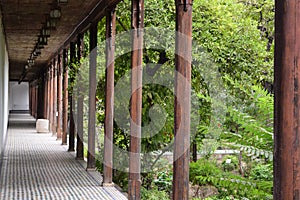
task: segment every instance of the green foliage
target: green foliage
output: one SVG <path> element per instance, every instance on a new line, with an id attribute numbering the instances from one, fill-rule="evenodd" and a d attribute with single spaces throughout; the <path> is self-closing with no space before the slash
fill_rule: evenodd
<path id="1" fill-rule="evenodd" d="M 229 196 L 235 199 L 245 198 L 258 199 L 265 199 L 271 196 L 272 192 L 272 182 L 259 179 L 256 180 L 244 178 L 238 175 L 229 172 L 225 172 L 218 168 L 215 162 L 204 159 L 201 159 L 196 162 L 190 164 L 190 179 L 193 184 L 202 185 L 211 185 L 217 188 L 219 192 L 218 199 L 225 199 Z"/>
<path id="2" fill-rule="evenodd" d="M 211 151 L 207 154 L 208 158 L 218 142 L 225 146 L 241 150 L 254 159 L 260 159 L 269 164 L 272 160 L 273 130 L 272 126 L 273 112 L 273 96 L 262 89 L 260 83 L 264 81 L 272 82 L 273 66 L 273 57 L 272 53 L 274 32 L 273 25 L 273 11 L 274 3 L 269 0 L 194 0 L 193 29 L 193 39 L 196 45 L 193 50 L 192 88 L 198 96 L 192 104 L 200 105 L 197 113 L 201 119 L 194 140 L 200 147 L 203 141 L 213 141 Z M 251 180 L 224 171 L 216 166 L 216 163 L 202 160 L 191 164 L 191 181 L 195 184 L 216 186 L 220 193 L 219 199 L 225 199 L 230 196 L 239 197 L 248 197 L 252 199 L 263 199 L 271 193 L 270 170 L 268 172 L 268 178 L 258 175 L 265 170 L 264 166 L 251 172 Z M 143 133 L 152 137 L 142 139 L 142 152 L 155 152 L 163 149 L 173 140 L 174 114 L 174 96 L 172 90 L 158 85 L 144 85 L 143 92 L 142 126 L 147 125 L 152 122 L 150 111 L 161 114 L 153 105 L 161 105 L 165 111 L 166 118 L 165 125 L 155 136 L 151 130 Z M 143 189 L 143 199 L 168 199 L 167 195 L 160 190 L 170 191 L 171 181 L 171 170 L 162 172 L 155 169 L 160 163 L 153 157 L 143 163 L 142 167 L 151 166 L 154 172 L 143 174 L 143 186 L 150 190 Z M 145 1 L 145 27 L 153 26 L 175 30 L 175 5 L 173 0 L 160 1 L 156 0 Z M 157 67 L 147 63 L 158 63 L 169 69 L 174 69 L 174 55 L 170 49 L 174 48 L 174 34 L 165 35 L 157 31 L 156 37 L 164 37 L 165 44 L 161 45 L 167 50 L 157 50 L 146 46 L 144 50 L 144 74 Z M 128 165 L 128 158 L 120 150 L 129 151 L 129 137 L 128 130 L 121 129 L 115 122 L 113 143 L 120 149 L 114 151 L 114 164 L 126 172 Z M 97 91 L 98 124 L 103 124 L 104 120 L 105 87 L 104 70 L 105 57 L 102 51 L 98 57 L 98 74 L 99 80 Z M 129 0 L 118 3 L 117 16 L 117 34 L 131 29 L 131 4 Z M 116 51 L 123 55 L 115 59 L 115 85 L 130 71 L 131 52 L 122 54 L 125 50 L 116 45 Z M 82 77 L 82 85 L 88 83 L 88 57 L 81 63 L 81 67 L 69 66 L 73 69 L 79 70 Z M 128 173 L 114 170 L 114 181 L 126 190 L 127 187 Z M 98 27 L 99 40 L 103 41 L 105 37 L 105 20 L 101 20 Z M 235 159 L 233 165 L 223 164 L 223 168 L 229 171 L 237 166 Z M 224 120 L 220 111 L 223 107 L 229 107 Z M 115 99 L 115 107 L 123 105 L 122 99 Z M 172 74 L 168 74 L 158 71 L 163 76 L 172 78 Z M 85 38 L 86 48 L 88 50 L 88 34 Z M 129 101 L 124 103 L 125 107 L 129 112 Z M 214 108 L 216 99 L 218 104 L 223 103 L 218 108 Z M 122 42 L 129 42 L 130 38 L 123 38 Z M 103 43 L 97 50 L 104 51 Z M 76 77 L 76 73 L 71 72 L 70 77 Z M 96 163 L 100 170 L 102 164 Z M 120 113 L 115 112 L 116 119 Z M 209 73 L 203 69 L 210 69 Z M 88 89 L 88 84 L 83 86 Z M 154 183 L 156 187 L 152 188 Z"/>
<path id="3" fill-rule="evenodd" d="M 216 162 L 211 161 L 201 158 L 203 159 L 200 159 L 196 162 L 190 163 L 190 181 L 194 184 L 203 185 L 201 184 L 206 184 L 208 183 L 207 180 L 201 179 L 200 181 L 199 177 L 213 177 L 218 176 L 222 174 L 222 170 L 218 168 Z"/>
<path id="4" fill-rule="evenodd" d="M 236 169 L 237 169 L 238 165 L 238 159 L 237 157 L 232 155 L 228 155 L 228 156 L 223 157 L 222 162 L 222 167 L 224 171 L 232 171 Z"/>
<path id="5" fill-rule="evenodd" d="M 113 182 L 115 183 L 123 189 L 123 191 L 127 191 L 128 187 L 128 173 L 127 173 L 124 171 L 117 170 L 113 170 Z"/>
<path id="6" fill-rule="evenodd" d="M 221 142 L 221 145 L 225 145 L 233 148 L 241 149 L 254 159 L 257 158 L 266 158 L 272 161 L 272 149 L 273 141 L 272 137 L 273 101 L 273 96 L 264 91 L 260 85 L 261 82 L 267 81 L 272 82 L 273 76 L 273 55 L 266 45 L 273 45 L 273 41 L 269 41 L 269 39 L 262 34 L 261 26 L 267 27 L 270 36 L 272 35 L 274 15 L 272 8 L 274 7 L 274 2 L 267 0 L 240 1 L 232 0 L 198 0 L 194 2 L 194 9 L 199 12 L 194 12 L 193 19 L 193 39 L 202 46 L 196 48 L 200 49 L 203 48 L 207 54 L 199 53 L 193 53 L 194 64 L 192 84 L 200 98 L 201 109 L 198 111 L 201 116 L 201 130 L 205 130 L 202 134 L 198 134 L 200 139 L 196 142 L 201 145 L 203 138 L 208 137 Z M 205 78 L 202 73 L 198 73 L 198 68 L 203 68 L 208 67 L 212 69 L 217 65 L 217 70 L 220 74 L 218 79 L 212 79 L 210 76 Z M 223 113 L 212 111 L 214 104 L 218 104 L 219 107 L 227 112 L 226 119 L 221 119 Z M 210 82 L 219 82 L 222 80 L 219 87 Z M 256 10 L 251 4 L 255 3 Z M 215 95 L 216 90 L 219 94 Z M 262 19 L 258 17 L 262 15 Z M 226 97 L 222 99 L 222 95 Z M 221 134 L 221 138 L 217 137 Z"/>
<path id="7" fill-rule="evenodd" d="M 147 190 L 146 188 L 142 187 L 141 192 L 141 199 L 144 200 L 169 200 L 169 197 L 167 193 L 163 191 L 161 191 L 154 187 L 155 188 L 151 188 L 151 190 Z"/>
<path id="8" fill-rule="evenodd" d="M 157 186 L 158 190 L 162 191 L 162 190 L 167 192 L 170 193 L 171 193 L 172 187 L 172 183 L 173 177 L 171 172 L 169 171 L 162 171 L 164 172 L 160 172 L 157 174 L 157 178 L 153 181 L 156 186 Z"/>
<path id="9" fill-rule="evenodd" d="M 251 16 L 256 22 L 257 20 L 258 28 L 261 32 L 261 34 L 262 38 L 266 41 L 267 45 L 267 50 L 270 51 L 272 47 L 273 44 L 275 28 L 274 23 L 275 8 L 274 1 L 272 0 L 243 0 L 239 2 L 241 2 L 247 7 L 246 12 L 249 16 Z"/>
<path id="10" fill-rule="evenodd" d="M 73 93 L 74 86 L 76 85 L 76 79 L 80 65 L 80 63 L 78 63 L 75 61 L 71 62 L 69 62 L 68 65 L 68 73 L 69 77 L 68 90 L 70 93 Z"/>
<path id="11" fill-rule="evenodd" d="M 247 79 L 251 82 L 254 80 L 272 80 L 272 53 L 267 51 L 264 43 L 261 37 L 260 32 L 257 28 L 257 21 L 252 17 L 244 4 L 239 3 L 235 0 L 198 0 L 194 2 L 194 10 L 199 11 L 194 13 L 193 36 L 210 54 L 215 62 L 219 64 L 220 68 L 219 69 L 222 74 L 228 74 L 238 80 Z"/>
<path id="12" fill-rule="evenodd" d="M 251 96 L 251 105 L 246 106 L 242 106 L 238 109 L 232 107 L 228 109 L 228 116 L 225 128 L 230 131 L 224 131 L 221 136 L 228 145 L 234 148 L 238 148 L 254 159 L 259 158 L 263 158 L 269 161 L 273 160 L 273 116 L 273 95 L 268 93 L 259 86 L 255 85 L 248 89 L 241 87 L 241 90 L 249 96 Z"/>
<path id="13" fill-rule="evenodd" d="M 271 181 L 273 180 L 273 168 L 272 164 L 262 164 L 260 163 L 253 167 L 250 174 L 250 178 L 254 180 Z"/>

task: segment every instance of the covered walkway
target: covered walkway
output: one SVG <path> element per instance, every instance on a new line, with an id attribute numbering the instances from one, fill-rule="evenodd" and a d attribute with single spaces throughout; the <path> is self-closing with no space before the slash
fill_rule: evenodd
<path id="1" fill-rule="evenodd" d="M 67 147 L 61 145 L 61 141 L 57 141 L 56 137 L 52 137 L 52 134 L 38 134 L 35 130 L 35 120 L 30 115 L 18 114 L 11 114 L 9 120 L 8 138 L 2 166 L 0 182 L 0 199 L 5 200 L 16 199 L 14 200 L 45 199 L 78 199 L 82 200 L 87 199 L 103 199 L 107 200 L 112 199 L 128 199 L 114 187 L 101 187 L 101 180 L 87 173 L 82 162 L 74 160 L 74 154 L 67 152 Z"/>
<path id="2" fill-rule="evenodd" d="M 36 0 L 20 1 L 2 0 L 0 4 L 0 62 L 0 85 L 0 161 L 4 154 L 4 169 L 3 174 L 9 177 L 0 177 L 4 182 L 2 195 L 9 199 L 27 199 L 29 193 L 31 197 L 51 199 L 57 198 L 62 199 L 59 195 L 67 194 L 72 197 L 80 199 L 93 199 L 93 195 L 100 199 L 109 199 L 110 194 L 117 198 L 117 194 L 108 191 L 112 189 L 114 173 L 114 128 L 118 128 L 114 124 L 115 74 L 115 52 L 118 40 L 117 33 L 117 18 L 124 17 L 122 12 L 117 16 L 117 6 L 121 0 L 88 0 L 80 1 L 58 0 Z M 191 78 L 192 30 L 192 0 L 177 0 L 173 3 L 176 8 L 176 29 L 174 29 L 176 60 L 174 67 L 178 73 L 174 78 L 174 93 L 178 94 L 174 102 L 174 127 L 173 199 L 187 200 L 189 192 L 189 158 Z M 128 200 L 140 200 L 142 184 L 141 171 L 142 110 L 144 35 L 144 19 L 145 13 L 144 0 L 131 0 L 130 46 L 126 49 L 131 49 L 130 88 L 125 92 L 130 91 L 130 116 L 127 120 L 129 137 L 128 148 Z M 95 147 L 96 135 L 96 110 L 97 73 L 100 32 L 105 24 L 105 33 L 101 37 L 106 38 L 105 47 L 105 55 L 101 64 L 105 69 L 105 88 L 102 92 L 105 112 L 103 151 L 103 187 L 109 187 L 105 190 L 98 187 L 99 183 L 90 182 L 84 169 L 91 172 L 96 169 Z M 28 110 L 35 119 L 48 119 L 50 135 L 37 135 L 32 127 L 17 129 L 20 125 L 12 122 L 8 135 L 8 142 L 6 147 L 8 111 L 14 110 L 14 104 L 10 95 L 10 82 L 29 83 L 29 97 Z M 83 168 L 67 151 L 76 153 L 76 160 L 82 160 L 87 158 L 87 164 Z M 89 71 L 83 76 L 81 65 L 82 59 L 88 59 L 87 65 L 83 67 Z M 83 113 L 85 107 L 89 113 L 85 124 Z M 84 96 L 82 91 L 87 83 L 88 95 Z M 81 87 L 75 87 L 76 80 Z M 105 22 L 99 23 L 105 16 Z M 89 103 L 84 104 L 85 97 Z M 87 136 L 87 144 L 83 139 Z M 61 145 L 69 145 L 67 149 Z M 16 197 L 10 197 L 11 192 Z M 74 116 L 75 110 L 78 115 Z M 56 135 L 53 139 L 51 135 Z"/>
<path id="3" fill-rule="evenodd" d="M 0 199 L 126 199 L 112 187 L 113 170 L 114 104 L 115 84 L 114 69 L 117 14 L 116 7 L 122 0 L 86 0 L 82 1 L 54 0 L 1 0 L 0 5 L 0 162 L 4 156 L 0 188 Z M 300 25 L 300 0 L 275 0 L 275 50 L 274 73 L 275 102 L 274 123 L 274 200 L 300 200 L 300 195 L 300 56 Z M 189 192 L 189 179 L 191 115 L 192 51 L 192 30 L 193 0 L 174 0 L 176 11 L 173 16 L 176 23 L 174 68 L 176 72 L 174 79 L 174 125 L 173 130 L 174 142 L 173 183 L 172 200 L 187 200 Z M 130 111 L 129 127 L 128 168 L 128 200 L 140 200 L 142 183 L 141 174 L 141 155 L 143 88 L 144 42 L 144 19 L 145 13 L 144 0 L 131 0 L 131 44 L 130 105 L 125 108 Z M 97 56 L 98 28 L 99 20 L 105 17 L 106 22 L 105 65 L 106 70 L 105 79 L 105 107 L 103 173 L 103 189 L 85 170 L 95 170 L 96 166 L 95 158 L 96 122 Z M 41 135 L 35 133 L 33 119 L 28 116 L 25 124 L 17 115 L 10 116 L 10 127 L 7 132 L 8 116 L 10 109 L 9 85 L 10 81 L 29 82 L 29 108 L 31 115 L 38 119 L 49 119 L 49 130 L 58 137 L 47 134 Z M 83 98 L 80 94 L 77 99 L 73 95 L 74 76 L 81 80 L 76 68 L 81 58 L 88 54 L 89 63 L 88 88 L 88 142 L 85 148 L 83 138 Z M 84 159 L 84 149 L 88 149 L 87 166 L 82 166 L 61 144 L 68 145 L 68 150 L 76 152 L 76 159 Z M 75 122 L 73 113 L 77 104 L 77 132 L 75 132 Z M 84 39 L 85 35 L 90 38 L 85 46 Z M 157 12 L 165 9 L 158 4 Z M 75 136 L 77 136 L 77 143 L 75 146 Z"/>

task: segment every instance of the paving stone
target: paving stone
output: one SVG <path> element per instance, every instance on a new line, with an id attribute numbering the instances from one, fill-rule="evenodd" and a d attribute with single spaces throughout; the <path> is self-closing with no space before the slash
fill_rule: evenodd
<path id="1" fill-rule="evenodd" d="M 0 199 L 3 200 L 56 200 L 90 200 L 95 199 L 112 200 L 123 200 L 128 199 L 114 187 L 105 188 L 100 186 L 101 184 L 98 179 L 94 179 L 86 172 L 84 167 L 77 161 L 71 153 L 67 152 L 66 147 L 61 145 L 61 142 L 56 140 L 51 134 L 37 134 L 35 128 L 35 120 L 27 115 L 22 115 L 12 114 L 10 118 L 8 133 L 8 138 L 4 156 L 0 182 Z"/>

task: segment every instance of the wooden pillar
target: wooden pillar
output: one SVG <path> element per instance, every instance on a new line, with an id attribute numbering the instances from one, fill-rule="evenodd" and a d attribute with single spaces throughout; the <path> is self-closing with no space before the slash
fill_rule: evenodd
<path id="1" fill-rule="evenodd" d="M 69 134 L 69 147 L 68 151 L 75 151 L 75 130 L 74 113 L 73 114 L 74 108 L 75 100 L 73 97 L 73 86 L 72 86 L 69 91 L 69 109 L 70 107 L 69 114 L 70 123 Z M 70 45 L 70 59 L 71 65 L 75 63 L 76 63 L 76 47 L 74 42 L 71 42 Z M 74 84 L 74 75 L 70 78 L 71 85 L 73 82 Z M 74 70 L 75 69 L 71 68 L 72 72 L 74 74 Z"/>
<path id="2" fill-rule="evenodd" d="M 63 117 L 63 124 L 62 129 L 63 127 L 62 141 L 62 145 L 67 145 L 67 140 L 68 122 L 68 53 L 66 49 L 64 49 L 63 52 Z"/>
<path id="3" fill-rule="evenodd" d="M 132 0 L 132 46 L 131 65 L 132 69 L 131 74 L 131 93 L 130 112 L 131 116 L 130 127 L 130 141 L 129 172 L 128 195 L 128 200 L 137 200 L 141 199 L 140 193 L 141 187 L 140 169 L 141 165 L 140 161 L 141 141 L 141 131 L 142 109 L 142 72 L 143 50 L 143 39 L 144 17 L 144 0 Z"/>
<path id="4" fill-rule="evenodd" d="M 31 116 L 34 116 L 34 86 L 35 85 L 31 84 L 30 89 L 30 110 Z"/>
<path id="5" fill-rule="evenodd" d="M 30 90 L 30 96 L 31 94 L 30 101 L 30 112 L 31 116 L 34 116 L 34 87 L 33 83 L 31 83 Z"/>
<path id="6" fill-rule="evenodd" d="M 32 84 L 30 87 L 30 115 L 33 116 L 34 115 L 33 111 L 34 97 L 34 89 Z"/>
<path id="7" fill-rule="evenodd" d="M 114 7 L 106 16 L 106 73 L 105 108 L 105 121 L 104 130 L 105 134 L 104 141 L 104 145 L 103 180 L 103 186 L 112 186 L 113 182 L 112 183 L 113 151 L 113 133 L 114 111 L 114 59 L 115 45 L 116 23 L 116 12 Z"/>
<path id="8" fill-rule="evenodd" d="M 300 90 L 300 28 L 299 24 L 300 20 L 300 4 L 299 0 L 275 0 L 275 79 L 275 106 L 274 155 L 274 200 L 284 200 L 291 199 L 295 200 L 300 199 L 300 142 L 299 138 L 300 130 L 300 97 L 299 99 Z"/>
<path id="9" fill-rule="evenodd" d="M 44 97 L 44 108 L 43 117 L 44 119 L 48 119 L 48 101 L 49 103 L 48 98 L 48 74 L 49 76 L 47 69 L 44 75 L 45 79 L 44 81 L 45 81 Z"/>
<path id="10" fill-rule="evenodd" d="M 80 71 L 80 67 L 79 69 L 78 76 L 78 82 L 77 86 L 78 88 L 78 92 L 77 97 L 78 95 L 77 104 L 77 136 L 76 155 L 76 159 L 81 160 L 85 159 L 84 158 L 84 154 L 83 137 L 83 109 L 84 103 L 83 105 L 84 99 L 84 94 L 83 96 L 84 91 L 82 79 Z M 84 47 L 83 35 L 81 34 L 79 34 L 77 40 L 77 59 L 79 64 L 80 62 L 80 61 L 83 55 Z"/>
<path id="11" fill-rule="evenodd" d="M 39 81 L 38 92 L 38 96 L 37 113 L 37 119 L 44 119 L 44 104 L 45 96 L 44 98 L 45 92 L 44 93 L 45 89 L 45 78 L 44 74 L 43 74 Z"/>
<path id="12" fill-rule="evenodd" d="M 176 69 L 175 82 L 175 121 L 174 128 L 175 142 L 174 147 L 173 178 L 173 199 L 175 200 L 179 199 L 184 200 L 188 200 L 189 194 L 189 174 L 190 152 L 190 128 L 191 84 L 191 62 L 192 40 L 192 0 L 176 0 L 176 48 L 175 65 Z"/>
<path id="13" fill-rule="evenodd" d="M 55 59 L 53 59 L 52 67 L 53 71 L 52 86 L 53 84 L 53 98 L 52 107 L 53 105 L 52 114 L 52 134 L 54 135 L 56 134 L 57 124 L 57 115 L 56 117 L 57 111 L 57 63 Z"/>
<path id="14" fill-rule="evenodd" d="M 33 90 L 32 86 L 33 88 L 32 83 L 30 83 L 29 86 L 29 107 L 30 115 L 34 116 L 33 115 L 32 108 L 32 102 Z"/>
<path id="15" fill-rule="evenodd" d="M 35 87 L 35 95 L 36 93 L 35 98 L 35 103 L 36 101 L 35 106 L 35 116 L 34 116 L 37 120 L 38 114 L 37 115 L 38 112 L 38 103 L 39 105 L 38 99 L 39 91 L 39 87 L 37 84 Z"/>
<path id="16" fill-rule="evenodd" d="M 59 54 L 57 58 L 58 59 L 57 66 L 57 101 L 58 109 L 57 126 L 57 139 L 62 139 L 62 125 L 63 107 L 63 71 L 63 67 L 62 63 L 61 54 Z"/>
<path id="17" fill-rule="evenodd" d="M 47 103 L 46 101 L 47 107 L 47 118 L 49 121 L 49 131 L 51 131 L 50 128 L 51 127 L 50 122 L 51 124 L 50 120 L 51 122 L 50 116 L 51 100 L 51 70 L 48 65 L 48 72 L 47 87 Z"/>
<path id="18" fill-rule="evenodd" d="M 49 97 L 48 93 L 49 89 L 48 88 L 48 79 L 49 77 L 48 68 L 45 73 L 45 87 L 44 94 L 45 92 L 44 97 L 44 119 L 48 119 L 48 95 Z"/>
<path id="19" fill-rule="evenodd" d="M 30 92 L 32 92 L 31 107 L 31 112 L 33 117 L 35 118 L 35 113 L 36 99 L 36 87 L 33 83 L 31 90 L 33 90 Z"/>
<path id="20" fill-rule="evenodd" d="M 88 155 L 87 166 L 87 170 L 94 170 L 96 166 L 95 165 L 95 128 L 96 118 L 95 114 L 96 108 L 96 100 L 95 102 L 96 94 L 96 85 L 97 87 L 96 78 L 96 70 L 97 48 L 97 23 L 93 23 L 90 28 L 90 59 L 89 80 L 89 110 L 88 131 Z"/>
<path id="21" fill-rule="evenodd" d="M 49 83 L 50 87 L 49 94 L 49 123 L 50 127 L 49 131 L 53 133 L 53 128 L 52 130 L 53 126 L 53 70 L 54 72 L 53 67 L 52 62 L 49 67 L 50 69 L 50 76 Z"/>
<path id="22" fill-rule="evenodd" d="M 38 101 L 38 96 L 39 92 L 38 87 L 40 86 L 36 85 L 35 88 L 35 97 L 34 112 L 34 118 L 38 119 L 37 118 L 38 115 L 37 114 L 38 110 L 37 112 L 39 102 Z"/>

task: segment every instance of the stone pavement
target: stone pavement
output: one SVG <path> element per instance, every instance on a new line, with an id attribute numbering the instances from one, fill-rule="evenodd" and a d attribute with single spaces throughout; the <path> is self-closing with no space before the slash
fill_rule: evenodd
<path id="1" fill-rule="evenodd" d="M 123 200 L 128 199 L 114 187 L 100 187 L 101 183 L 88 174 L 80 162 L 76 161 L 73 155 L 67 151 L 67 147 L 61 145 L 61 141 L 56 141 L 56 138 L 51 136 L 51 134 L 38 134 L 35 130 L 35 120 L 28 115 L 11 114 L 8 132 L 8 138 L 4 156 L 0 179 L 0 200 L 38 200 L 43 199 L 48 200 L 52 199 L 63 200 L 90 200 L 97 199 L 109 200 L 113 199 L 118 200 Z"/>

